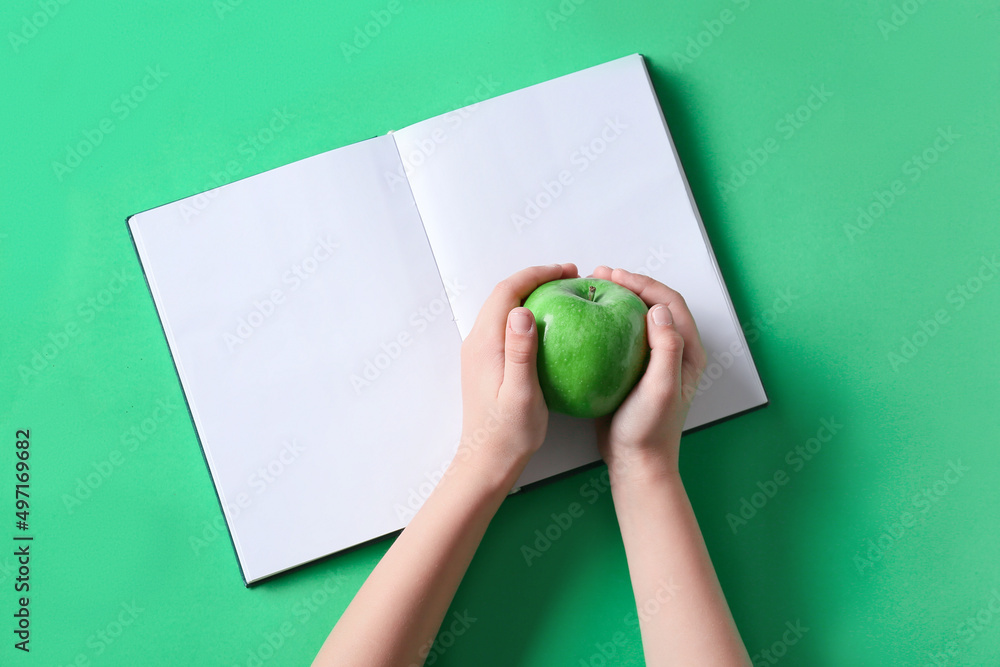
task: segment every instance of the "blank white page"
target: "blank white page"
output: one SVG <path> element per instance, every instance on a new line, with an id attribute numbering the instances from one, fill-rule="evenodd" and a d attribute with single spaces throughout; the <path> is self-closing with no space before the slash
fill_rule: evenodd
<path id="1" fill-rule="evenodd" d="M 460 432 L 459 351 L 461 340 L 408 188 L 390 188 L 383 175 L 401 168 L 393 138 L 381 137 L 338 149 L 133 216 L 129 224 L 231 532 L 247 583 L 404 527 L 429 492 L 429 481 L 454 454 Z"/>
<path id="2" fill-rule="evenodd" d="M 441 276 L 467 287 L 453 307 L 463 339 L 467 335 L 483 302 L 497 281 L 528 265 L 574 261 L 584 276 L 600 263 L 643 272 L 681 292 L 692 310 L 711 361 L 720 360 L 707 376 L 684 424 L 687 430 L 765 404 L 767 400 L 693 200 L 641 56 L 633 55 L 507 94 L 401 129 L 394 134 Z M 590 422 L 555 415 L 546 442 L 519 482 L 528 483 L 599 459 Z"/>

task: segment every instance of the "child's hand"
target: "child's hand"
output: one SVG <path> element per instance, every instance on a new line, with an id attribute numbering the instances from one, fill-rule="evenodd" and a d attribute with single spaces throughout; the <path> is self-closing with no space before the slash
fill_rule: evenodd
<path id="1" fill-rule="evenodd" d="M 684 421 L 706 363 L 706 356 L 693 317 L 680 294 L 647 276 L 602 266 L 594 270 L 594 277 L 613 281 L 635 292 L 649 307 L 647 323 L 651 357 L 644 375 L 614 414 L 598 420 L 597 427 L 599 449 L 613 475 L 632 474 L 677 474 L 679 443 Z"/>
<path id="2" fill-rule="evenodd" d="M 538 330 L 531 312 L 520 306 L 524 299 L 539 285 L 552 280 L 578 277 L 576 265 L 567 263 L 527 268 L 500 282 L 485 302 L 471 331 L 461 346 L 461 374 L 463 409 L 463 433 L 456 460 L 476 462 L 485 469 L 506 476 L 519 471 L 541 445 L 547 429 L 548 413 L 537 377 Z"/>

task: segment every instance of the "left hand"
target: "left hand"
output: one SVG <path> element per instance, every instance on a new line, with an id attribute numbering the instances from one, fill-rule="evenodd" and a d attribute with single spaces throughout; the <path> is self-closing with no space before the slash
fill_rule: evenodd
<path id="1" fill-rule="evenodd" d="M 575 264 L 567 263 L 526 268 L 498 283 L 484 304 L 470 333 L 463 342 L 461 350 L 461 375 L 463 410 L 462 438 L 455 460 L 475 462 L 483 471 L 502 475 L 512 483 L 534 453 L 540 448 L 547 430 L 548 414 L 537 376 L 538 331 L 532 313 L 520 305 L 540 284 L 558 279 L 579 277 Z"/>

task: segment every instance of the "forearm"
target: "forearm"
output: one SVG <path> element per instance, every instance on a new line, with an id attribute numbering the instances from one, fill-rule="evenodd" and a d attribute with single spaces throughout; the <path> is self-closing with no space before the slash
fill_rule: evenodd
<path id="1" fill-rule="evenodd" d="M 459 584 L 489 523 L 516 479 L 520 470 L 499 470 L 456 458 L 441 481 L 372 572 L 336 625 L 313 663 L 314 667 L 329 666 L 422 665 L 430 643 L 436 635 Z"/>
<path id="2" fill-rule="evenodd" d="M 640 628 L 646 661 L 652 667 L 683 665 L 725 666 L 750 665 L 749 657 L 736 628 L 685 490 L 677 473 L 642 474 L 633 469 L 626 474 L 612 475 L 612 494 L 621 530 L 640 621 Z"/>

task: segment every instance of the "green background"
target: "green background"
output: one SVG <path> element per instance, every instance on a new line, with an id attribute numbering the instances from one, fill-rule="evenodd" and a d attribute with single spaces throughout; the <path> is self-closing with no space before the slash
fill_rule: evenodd
<path id="1" fill-rule="evenodd" d="M 985 264 L 1000 252 L 1000 2 L 794 2 L 790 0 L 482 3 L 418 2 L 243 2 L 99 3 L 15 0 L 0 10 L 3 91 L 0 232 L 0 522 L 4 541 L 13 536 L 14 430 L 28 427 L 32 437 L 32 653 L 13 650 L 12 547 L 0 549 L 0 663 L 247 665 L 270 633 L 292 630 L 263 665 L 306 665 L 390 542 L 384 540 L 246 589 L 226 533 L 212 533 L 222 516 L 149 293 L 125 227 L 126 215 L 208 189 L 233 160 L 242 178 L 466 105 L 483 78 L 496 80 L 500 94 L 628 54 L 643 53 L 772 405 L 684 438 L 681 471 L 734 617 L 751 655 L 773 647 L 782 665 L 927 665 L 998 665 L 1000 618 L 988 605 L 1000 586 L 999 276 Z M 600 645 L 623 639 L 608 664 L 642 664 L 624 552 L 608 492 L 589 505 L 580 488 L 602 472 L 598 467 L 507 499 L 493 522 L 452 606 L 477 620 L 437 660 L 438 665 L 601 665 Z M 586 512 L 529 568 L 519 551 L 560 512 L 582 499 Z M 295 116 L 273 140 L 252 151 L 240 148 L 270 122 L 276 108 Z M 823 418 L 843 425 L 810 459 L 798 465 L 794 450 L 819 434 Z M 102 141 L 68 173 L 53 167 L 90 133 Z M 866 229 L 854 228 L 861 208 L 873 207 L 898 180 L 893 202 Z M 354 53 L 343 52 L 374 13 L 392 19 Z M 133 605 L 134 621 L 106 643 L 98 633 L 114 632 L 124 605 Z M 795 645 L 781 644 L 787 622 L 809 628 Z M 762 505 L 743 525 L 733 521 L 744 499 Z M 140 90 L 149 67 L 166 75 Z M 827 98 L 803 111 L 814 86 Z M 788 483 L 768 487 L 780 470 Z"/>

